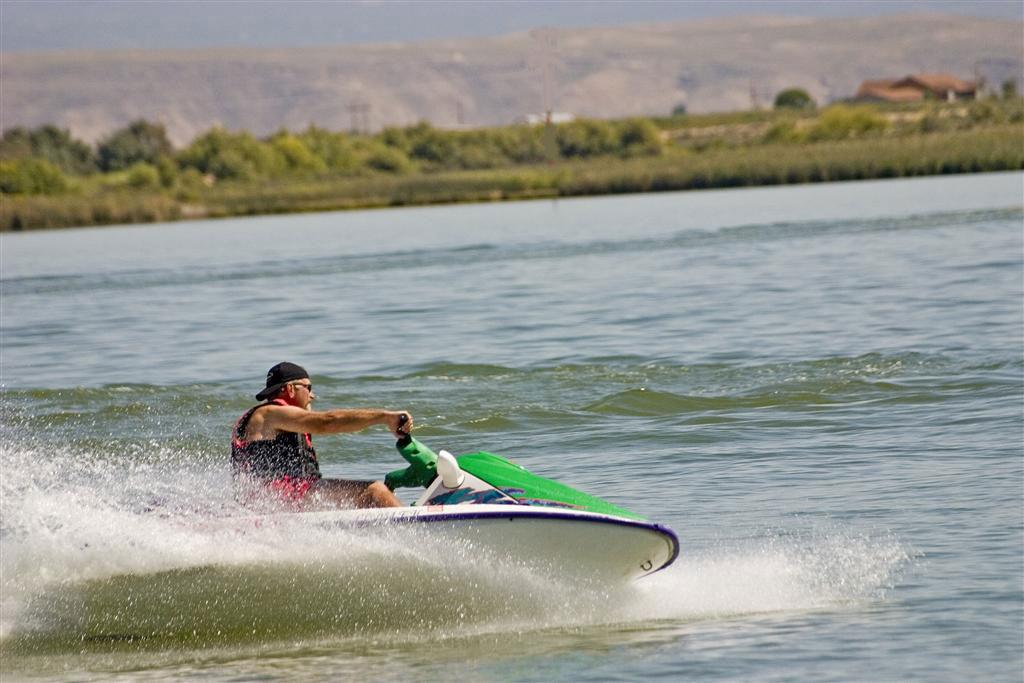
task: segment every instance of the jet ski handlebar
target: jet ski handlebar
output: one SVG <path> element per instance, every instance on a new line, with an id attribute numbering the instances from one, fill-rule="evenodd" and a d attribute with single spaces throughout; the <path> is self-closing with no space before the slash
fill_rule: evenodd
<path id="1" fill-rule="evenodd" d="M 397 450 L 408 463 L 408 467 L 388 473 L 385 478 L 385 483 L 391 491 L 401 487 L 427 487 L 436 476 L 436 464 L 438 456 L 432 451 L 412 437 L 410 432 L 402 428 L 408 423 L 408 417 L 405 413 L 398 417 L 398 429 L 399 437 L 396 443 Z"/>
<path id="2" fill-rule="evenodd" d="M 409 420 L 409 417 L 407 413 L 401 413 L 398 417 L 397 432 L 399 436 L 399 441 L 411 438 L 410 431 L 404 428 L 407 424 Z"/>

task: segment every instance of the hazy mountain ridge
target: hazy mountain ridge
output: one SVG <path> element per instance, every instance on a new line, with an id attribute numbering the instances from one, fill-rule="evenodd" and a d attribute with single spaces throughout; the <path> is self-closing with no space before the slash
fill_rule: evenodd
<path id="1" fill-rule="evenodd" d="M 21 53 L 3 54 L 0 68 L 0 122 L 3 127 L 57 123 L 90 142 L 138 117 L 164 122 L 173 140 L 181 145 L 215 124 L 264 134 L 281 127 L 300 129 L 311 123 L 333 129 L 403 125 L 426 119 L 439 126 L 504 124 L 545 109 L 544 74 L 547 63 L 552 108 L 585 116 L 610 117 L 638 114 L 666 114 L 682 103 L 692 112 L 749 108 L 754 98 L 766 106 L 777 91 L 790 86 L 805 87 L 820 103 L 851 95 L 862 79 L 945 71 L 970 79 L 976 70 L 993 82 L 1021 76 L 1024 28 L 1022 22 L 937 15 L 857 19 L 741 18 L 589 29 L 559 29 L 546 56 L 538 41 L 525 32 L 493 38 L 315 48 Z"/>

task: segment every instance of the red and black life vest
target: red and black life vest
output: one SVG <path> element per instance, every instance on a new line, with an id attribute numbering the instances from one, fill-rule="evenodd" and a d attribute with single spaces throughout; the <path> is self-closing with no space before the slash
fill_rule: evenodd
<path id="1" fill-rule="evenodd" d="M 309 434 L 282 431 L 273 439 L 245 441 L 245 434 L 248 423 L 255 411 L 270 404 L 286 405 L 284 401 L 277 399 L 256 406 L 247 411 L 237 422 L 232 434 L 231 449 L 232 474 L 236 479 L 241 475 L 254 480 L 267 482 L 287 477 L 291 479 L 320 479 L 321 475 L 315 451 Z"/>

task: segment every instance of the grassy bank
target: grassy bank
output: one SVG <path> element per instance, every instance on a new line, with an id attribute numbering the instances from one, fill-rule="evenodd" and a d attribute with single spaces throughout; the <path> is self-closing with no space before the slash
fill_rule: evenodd
<path id="1" fill-rule="evenodd" d="M 421 172 L 403 175 L 381 174 L 359 177 L 339 177 L 326 174 L 310 177 L 218 182 L 174 194 L 159 188 L 98 187 L 86 192 L 45 195 L 3 195 L 0 205 L 0 230 L 19 230 L 278 213 L 641 192 L 737 187 L 1012 170 L 1024 169 L 1024 126 L 1015 122 L 968 129 L 819 141 L 809 140 L 702 145 L 671 144 L 660 155 L 629 158 L 605 157 L 479 170 Z"/>

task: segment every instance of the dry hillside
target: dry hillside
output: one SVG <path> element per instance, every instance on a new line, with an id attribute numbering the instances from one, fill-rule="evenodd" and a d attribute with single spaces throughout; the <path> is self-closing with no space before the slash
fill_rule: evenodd
<path id="1" fill-rule="evenodd" d="M 557 31 L 546 49 L 536 35 L 515 34 L 489 39 L 276 50 L 264 49 L 31 53 L 3 54 L 0 66 L 0 126 L 58 124 L 90 142 L 137 117 L 164 122 L 178 145 L 216 124 L 264 134 L 281 127 L 299 129 L 312 122 L 331 129 L 370 128 L 427 120 L 439 126 L 506 124 L 545 107 L 545 72 L 553 109 L 593 117 L 668 113 L 679 103 L 696 112 L 749 108 L 754 100 L 766 104 L 783 87 L 803 86 L 821 103 L 851 95 L 861 80 L 919 72 L 949 72 L 968 79 L 979 73 L 993 83 L 1021 75 L 1024 44 L 1022 23 L 953 16 L 920 15 L 849 20 L 753 18 Z"/>

